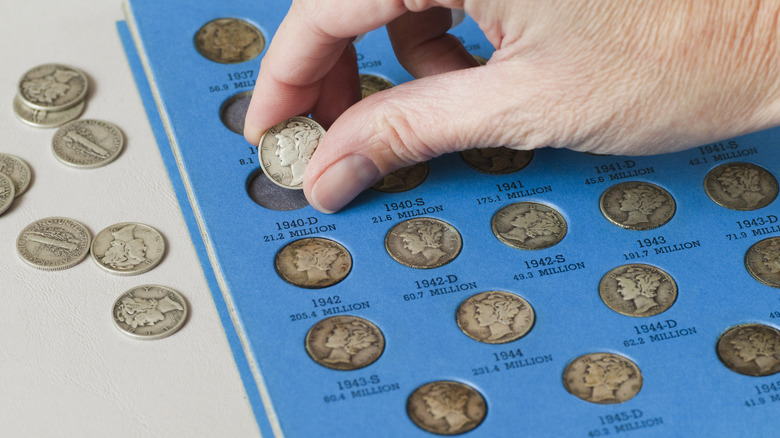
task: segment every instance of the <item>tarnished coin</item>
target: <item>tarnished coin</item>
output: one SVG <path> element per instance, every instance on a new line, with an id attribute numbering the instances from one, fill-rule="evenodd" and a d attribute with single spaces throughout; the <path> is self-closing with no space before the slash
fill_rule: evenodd
<path id="1" fill-rule="evenodd" d="M 26 72 L 19 81 L 17 95 L 23 104 L 31 108 L 48 111 L 58 111 L 67 109 L 85 100 L 88 87 L 88 81 L 86 76 L 80 69 L 62 64 L 53 63 L 38 66 Z"/>
<path id="2" fill-rule="evenodd" d="M 705 178 L 704 184 L 707 195 L 718 205 L 734 210 L 746 211 L 760 209 L 772 203 L 778 194 L 778 181 L 770 172 L 763 168 L 751 163 L 734 162 L 721 165 L 711 170 Z"/>
<path id="3" fill-rule="evenodd" d="M 328 287 L 336 284 L 343 280 L 350 273 L 352 266 L 351 254 L 342 245 L 332 240 L 316 237 L 297 240 L 288 244 L 277 253 L 275 261 L 276 272 L 286 281 L 299 287 L 315 289 Z"/>
<path id="4" fill-rule="evenodd" d="M 410 419 L 420 428 L 431 433 L 442 435 L 456 435 L 468 432 L 479 426 L 487 415 L 487 405 L 483 396 L 475 389 L 461 382 L 441 380 L 427 383 L 417 388 L 409 397 L 407 401 L 407 413 Z"/>
<path id="5" fill-rule="evenodd" d="M 377 92 L 391 88 L 395 85 L 388 80 L 380 76 L 369 74 L 360 74 L 359 78 L 361 89 L 361 95 L 363 99 Z"/>
<path id="6" fill-rule="evenodd" d="M 488 60 L 485 58 L 481 56 L 472 54 L 472 56 L 477 62 L 480 66 L 483 66 L 487 64 Z"/>
<path id="7" fill-rule="evenodd" d="M 503 291 L 488 291 L 471 296 L 462 302 L 456 314 L 456 321 L 461 330 L 468 336 L 477 341 L 492 344 L 499 344 L 511 342 L 521 338 L 527 334 L 534 325 L 535 317 L 534 310 L 526 300 L 514 294 Z"/>
<path id="8" fill-rule="evenodd" d="M 492 218 L 491 225 L 494 235 L 503 243 L 514 248 L 529 250 L 536 250 L 550 247 L 561 241 L 567 233 L 567 224 L 563 216 L 556 210 L 546 205 L 533 202 L 521 202 L 508 205 L 500 209 Z"/>
<path id="9" fill-rule="evenodd" d="M 274 126 L 264 133 L 259 143 L 259 153 L 263 170 L 270 180 L 285 188 L 292 189 L 302 189 L 304 170 L 319 143 L 325 134 L 325 130 L 315 121 L 306 117 L 293 117 Z"/>
<path id="10" fill-rule="evenodd" d="M 363 368 L 375 362 L 383 354 L 385 343 L 384 336 L 380 329 L 370 321 L 359 317 L 347 315 L 338 315 L 320 321 L 311 327 L 305 338 L 305 348 L 310 357 L 317 363 L 325 367 L 337 370 L 348 371 Z"/>
<path id="11" fill-rule="evenodd" d="M 410 190 L 418 186 L 424 182 L 428 175 L 429 171 L 429 166 L 427 162 L 417 163 L 417 164 L 399 169 L 387 175 L 380 181 L 373 185 L 372 188 L 379 191 L 387 193 L 398 193 Z"/>
<path id="12" fill-rule="evenodd" d="M 111 273 L 121 275 L 135 275 L 145 273 L 159 264 L 163 257 L 165 250 L 165 242 L 162 236 L 155 228 L 139 223 L 119 223 L 106 228 L 98 233 L 93 240 L 91 246 L 91 254 L 92 258 L 98 266 Z"/>
<path id="13" fill-rule="evenodd" d="M 767 325 L 751 323 L 732 327 L 725 331 L 720 337 L 717 343 L 717 353 L 722 363 L 731 370 L 737 373 L 750 376 L 768 376 L 780 372 L 780 331 Z"/>
<path id="14" fill-rule="evenodd" d="M 55 157 L 63 163 L 74 167 L 86 169 L 104 166 L 114 160 L 120 153 L 124 145 L 124 134 L 114 125 L 105 121 L 90 119 L 72 121 L 58 129 L 53 138 L 52 146 Z"/>
<path id="15" fill-rule="evenodd" d="M 530 151 L 513 150 L 502 146 L 502 147 L 472 149 L 461 151 L 460 154 L 465 163 L 474 169 L 487 174 L 500 175 L 508 174 L 519 171 L 528 165 L 533 158 L 534 152 Z"/>
<path id="16" fill-rule="evenodd" d="M 674 215 L 676 211 L 676 205 L 672 196 L 665 190 L 657 185 L 640 181 L 628 181 L 609 188 L 602 195 L 600 201 L 601 212 L 609 221 L 623 228 L 634 230 L 648 230 L 660 227 L 669 221 Z"/>
<path id="17" fill-rule="evenodd" d="M 780 237 L 771 237 L 757 242 L 750 247 L 746 253 L 745 258 L 745 265 L 748 272 L 758 281 L 768 286 L 780 288 Z"/>
<path id="18" fill-rule="evenodd" d="M 13 184 L 16 198 L 26 191 L 31 181 L 31 171 L 29 166 L 25 161 L 18 157 L 10 154 L 0 153 L 0 174 L 4 174 L 10 178 Z"/>
<path id="19" fill-rule="evenodd" d="M 83 260 L 89 252 L 91 237 L 90 233 L 84 225 L 72 219 L 61 217 L 49 217 L 34 222 L 23 229 L 18 236 L 16 244 L 18 253 L 22 260 L 36 268 L 49 271 L 65 269 L 74 266 Z"/>
<path id="20" fill-rule="evenodd" d="M 0 214 L 4 213 L 5 211 L 9 209 L 13 202 L 15 197 L 15 190 L 13 182 L 10 177 L 9 177 L 4 174 L 0 173 Z"/>
<path id="21" fill-rule="evenodd" d="M 30 126 L 40 128 L 50 128 L 59 126 L 78 118 L 85 106 L 85 100 L 72 107 L 58 111 L 42 110 L 29 107 L 22 102 L 20 98 L 16 96 L 13 101 L 13 108 L 16 115 L 21 121 Z"/>
<path id="22" fill-rule="evenodd" d="M 659 314 L 670 308 L 675 302 L 678 292 L 676 283 L 670 275 L 657 267 L 645 264 L 629 264 L 616 267 L 602 277 L 599 287 L 599 293 L 602 300 L 609 308 L 623 315 L 635 317 L 646 317 Z"/>
<path id="23" fill-rule="evenodd" d="M 398 262 L 409 267 L 421 269 L 437 268 L 450 262 L 456 258 L 462 249 L 462 240 L 459 232 L 451 225 L 438 219 L 422 217 L 407 220 L 395 225 L 387 234 L 385 240 L 385 247 L 390 256 Z"/>
<path id="24" fill-rule="evenodd" d="M 563 384 L 568 392 L 585 401 L 598 404 L 616 404 L 630 400 L 641 390 L 643 383 L 642 373 L 635 363 L 627 358 L 613 353 L 590 353 L 577 358 L 568 364 L 563 375 Z"/>
<path id="25" fill-rule="evenodd" d="M 188 306 L 182 295 L 174 289 L 159 285 L 144 285 L 129 289 L 116 300 L 113 307 L 113 319 L 117 328 L 128 336 L 142 340 L 154 340 L 164 338 L 173 334 L 179 330 L 185 322 L 188 314 Z"/>
<path id="26" fill-rule="evenodd" d="M 265 47 L 265 39 L 262 33 L 253 25 L 243 20 L 235 18 L 220 18 L 211 21 L 202 26 L 194 36 L 194 44 L 198 52 L 206 58 L 212 61 L 225 64 L 239 63 L 251 60 L 259 55 Z"/>

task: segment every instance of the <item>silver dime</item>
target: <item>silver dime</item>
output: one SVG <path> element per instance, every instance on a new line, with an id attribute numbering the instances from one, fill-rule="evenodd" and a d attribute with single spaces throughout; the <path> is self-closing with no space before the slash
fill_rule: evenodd
<path id="1" fill-rule="evenodd" d="M 731 327 L 722 334 L 717 343 L 717 353 L 722 363 L 731 370 L 740 374 L 758 377 L 772 375 L 780 372 L 780 331 L 767 325 L 753 323 Z"/>
<path id="2" fill-rule="evenodd" d="M 31 181 L 31 171 L 29 166 L 25 161 L 20 158 L 10 154 L 0 153 L 0 174 L 3 174 L 9 177 L 13 183 L 15 193 L 15 197 L 18 197 L 26 191 Z"/>
<path id="3" fill-rule="evenodd" d="M 4 213 L 5 211 L 9 209 L 13 202 L 15 197 L 15 190 L 13 182 L 10 177 L 9 177 L 4 174 L 0 173 L 0 214 Z"/>
<path id="4" fill-rule="evenodd" d="M 88 81 L 86 75 L 77 68 L 62 64 L 53 63 L 38 66 L 26 72 L 19 81 L 17 95 L 26 106 L 35 109 L 50 111 L 59 111 L 72 107 L 85 100 L 88 87 Z"/>
<path id="5" fill-rule="evenodd" d="M 464 334 L 477 341 L 492 344 L 501 344 L 511 342 L 521 338 L 527 334 L 534 325 L 535 317 L 534 310 L 526 300 L 514 294 L 503 291 L 488 291 L 471 296 L 462 302 L 456 314 L 456 322 Z"/>
<path id="6" fill-rule="evenodd" d="M 407 413 L 409 417 L 417 426 L 426 431 L 441 435 L 460 435 L 475 429 L 482 423 L 487 414 L 487 405 L 485 399 L 477 390 L 470 386 L 459 382 L 442 380 L 427 383 L 417 388 L 409 397 L 407 401 Z"/>
<path id="7" fill-rule="evenodd" d="M 521 202 L 508 205 L 496 212 L 491 221 L 491 227 L 494 234 L 501 242 L 514 248 L 529 250 L 536 250 L 550 247 L 560 242 L 565 236 L 567 232 L 567 224 L 563 216 L 556 210 L 546 205 L 533 202 Z"/>
<path id="8" fill-rule="evenodd" d="M 332 286 L 342 281 L 350 273 L 352 266 L 352 259 L 350 254 L 341 244 L 329 239 L 315 237 L 297 240 L 288 244 L 277 253 L 275 260 L 275 267 L 279 275 L 286 281 L 296 286 L 314 289 Z"/>
<path id="9" fill-rule="evenodd" d="M 385 176 L 382 180 L 370 187 L 373 189 L 387 193 L 398 193 L 410 190 L 418 186 L 424 182 L 428 175 L 429 171 L 429 166 L 427 162 L 417 163 L 417 164 L 399 169 Z"/>
<path id="10" fill-rule="evenodd" d="M 601 213 L 612 223 L 626 229 L 635 230 L 648 230 L 660 227 L 669 221 L 674 215 L 676 211 L 676 205 L 672 196 L 665 190 L 657 185 L 640 181 L 629 181 L 612 186 L 604 192 L 600 200 Z"/>
<path id="11" fill-rule="evenodd" d="M 646 317 L 659 314 L 669 309 L 676 300 L 678 292 L 676 282 L 668 273 L 654 266 L 643 264 L 629 264 L 616 267 L 603 276 L 599 286 L 599 293 L 602 300 L 610 309 L 623 315 L 635 317 Z"/>
<path id="12" fill-rule="evenodd" d="M 85 106 L 85 102 L 83 101 L 67 109 L 56 111 L 44 110 L 32 108 L 24 104 L 17 95 L 13 101 L 13 107 L 15 114 L 21 121 L 30 126 L 40 128 L 49 128 L 56 127 L 76 119 L 82 112 Z"/>
<path id="13" fill-rule="evenodd" d="M 457 257 L 462 247 L 462 240 L 458 231 L 451 225 L 438 219 L 428 218 L 412 218 L 396 225 L 387 234 L 385 240 L 385 246 L 389 255 L 401 264 L 414 268 L 423 269 L 436 268 L 449 263 Z"/>
<path id="14" fill-rule="evenodd" d="M 53 138 L 52 147 L 55 157 L 63 163 L 73 167 L 87 169 L 100 167 L 106 165 L 118 157 L 124 147 L 124 135 L 115 125 L 101 120 L 84 119 L 70 122 L 58 129 Z"/>
<path id="15" fill-rule="evenodd" d="M 155 228 L 139 223 L 119 223 L 106 228 L 98 233 L 93 240 L 91 246 L 91 257 L 96 264 L 108 272 L 119 275 L 135 275 L 147 272 L 159 264 L 165 252 L 165 242 L 162 235 Z"/>
<path id="16" fill-rule="evenodd" d="M 262 52 L 265 46 L 265 39 L 262 33 L 253 25 L 243 20 L 234 18 L 220 18 L 211 21 L 202 26 L 194 36 L 194 44 L 198 52 L 206 58 L 212 61 L 225 64 L 241 63 L 255 58 Z"/>
<path id="17" fill-rule="evenodd" d="M 642 373 L 635 363 L 627 358 L 613 353 L 590 353 L 577 358 L 568 364 L 563 375 L 563 384 L 568 392 L 585 401 L 598 404 L 616 404 L 630 400 L 641 390 L 643 383 Z"/>
<path id="18" fill-rule="evenodd" d="M 515 150 L 504 147 L 495 147 L 493 148 L 482 148 L 465 150 L 460 152 L 461 157 L 468 165 L 474 169 L 484 173 L 496 175 L 501 175 L 513 173 L 522 169 L 528 165 L 534 156 L 534 151 L 527 151 Z"/>
<path id="19" fill-rule="evenodd" d="M 733 162 L 718 166 L 708 173 L 704 180 L 705 191 L 710 198 L 719 205 L 733 210 L 746 211 L 760 209 L 772 203 L 778 194 L 778 182 L 774 176 L 764 168 L 750 163 Z"/>
<path id="20" fill-rule="evenodd" d="M 780 288 L 780 237 L 771 237 L 757 242 L 750 247 L 746 253 L 744 263 L 749 274 L 758 281 L 768 286 Z"/>
<path id="21" fill-rule="evenodd" d="M 259 153 L 263 170 L 270 180 L 282 187 L 290 189 L 302 189 L 303 179 L 305 168 L 319 143 L 325 135 L 325 130 L 315 121 L 306 117 L 293 117 L 274 126 L 264 133 L 259 143 Z"/>
<path id="22" fill-rule="evenodd" d="M 363 368 L 375 362 L 383 354 L 385 343 L 384 336 L 379 328 L 371 322 L 359 317 L 347 315 L 339 315 L 319 321 L 308 332 L 305 339 L 305 348 L 310 357 L 317 363 L 325 367 L 337 370 L 346 371 Z"/>
<path id="23" fill-rule="evenodd" d="M 359 78 L 361 89 L 361 94 L 362 98 L 365 98 L 380 91 L 391 88 L 395 85 L 388 80 L 380 76 L 368 74 L 360 74 Z"/>
<path id="24" fill-rule="evenodd" d="M 18 236 L 16 244 L 18 253 L 22 260 L 36 268 L 49 271 L 65 269 L 74 266 L 83 260 L 89 252 L 91 236 L 87 228 L 82 224 L 72 219 L 61 217 L 49 217 L 34 222 L 23 229 Z"/>
<path id="25" fill-rule="evenodd" d="M 164 338 L 171 335 L 179 330 L 185 322 L 188 314 L 188 306 L 182 295 L 174 289 L 159 285 L 144 285 L 129 289 L 116 300 L 113 306 L 113 319 L 116 327 L 127 335 L 140 340 L 154 340 Z"/>

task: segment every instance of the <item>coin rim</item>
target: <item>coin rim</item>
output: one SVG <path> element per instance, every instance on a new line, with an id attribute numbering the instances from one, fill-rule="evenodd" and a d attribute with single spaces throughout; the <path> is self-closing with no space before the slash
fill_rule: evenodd
<path id="1" fill-rule="evenodd" d="M 365 368 L 375 363 L 384 354 L 386 347 L 386 337 L 383 331 L 372 321 L 362 317 L 350 314 L 341 314 L 328 317 L 315 322 L 308 330 L 304 339 L 304 347 L 309 357 L 317 364 L 326 368 L 338 371 L 353 371 Z M 374 328 L 381 336 L 381 347 L 379 352 L 375 358 L 366 364 L 359 367 L 340 368 L 321 362 L 321 360 L 316 358 L 310 348 L 310 343 L 309 341 L 315 328 L 326 321 L 328 321 L 340 317 L 348 317 L 361 320 Z"/>
<path id="2" fill-rule="evenodd" d="M 17 84 L 17 95 L 19 98 L 21 103 L 32 109 L 54 112 L 60 112 L 71 108 L 85 101 L 89 87 L 89 80 L 83 70 L 64 63 L 44 63 L 29 69 L 22 75 Z M 49 106 L 36 104 L 27 100 L 21 91 L 22 83 L 27 75 L 34 70 L 48 66 L 62 66 L 70 69 L 78 73 L 84 80 L 84 88 L 80 94 L 70 102 L 57 106 Z"/>
<path id="3" fill-rule="evenodd" d="M 276 253 L 274 257 L 274 267 L 278 276 L 286 282 L 294 286 L 306 289 L 311 289 L 313 290 L 322 289 L 334 286 L 345 280 L 351 272 L 354 266 L 354 262 L 350 251 L 343 245 L 335 240 L 319 236 L 313 237 L 305 237 L 289 242 L 280 248 Z M 336 245 L 343 249 L 350 261 L 350 267 L 343 278 L 332 284 L 325 286 L 305 286 L 294 283 L 283 274 L 279 268 L 279 259 L 280 255 L 285 249 L 294 244 L 305 240 L 320 240 L 327 241 Z"/>
<path id="4" fill-rule="evenodd" d="M 432 269 L 444 266 L 454 261 L 460 254 L 463 248 L 463 240 L 462 236 L 456 227 L 449 223 L 440 219 L 431 217 L 424 216 L 422 217 L 418 217 L 407 219 L 398 223 L 391 227 L 389 231 L 386 234 L 384 239 L 386 252 L 397 262 L 405 266 L 417 269 Z M 390 251 L 389 244 L 389 238 L 394 229 L 402 224 L 415 220 L 419 220 L 421 219 L 427 219 L 437 221 L 442 223 L 453 229 L 458 237 L 459 243 L 458 251 L 452 256 L 452 258 L 443 263 L 432 266 L 418 266 L 407 263 L 399 259 Z"/>
<path id="5" fill-rule="evenodd" d="M 740 375 L 751 377 L 766 377 L 780 373 L 780 370 L 773 373 L 763 374 L 746 374 L 739 371 L 728 365 L 729 361 L 727 362 L 721 354 L 721 343 L 723 339 L 727 334 L 744 327 L 753 326 L 758 326 L 765 327 L 776 333 L 779 339 L 780 337 L 780 332 L 777 328 L 767 324 L 754 322 L 744 323 L 731 326 L 725 329 L 720 335 L 715 345 L 716 354 L 720 362 L 729 370 Z"/>
<path id="6" fill-rule="evenodd" d="M 429 381 L 420 385 L 411 392 L 407 398 L 406 406 L 407 416 L 417 427 L 427 432 L 443 436 L 451 436 L 464 434 L 472 431 L 478 428 L 484 421 L 487 417 L 490 410 L 487 400 L 480 390 L 473 386 L 457 380 L 443 379 L 445 380 L 439 380 Z M 434 431 L 429 428 L 424 426 L 421 422 L 416 421 L 416 417 L 412 413 L 411 401 L 413 397 L 421 388 L 438 383 L 447 383 L 464 386 L 473 391 L 482 399 L 482 402 L 485 407 L 485 411 L 482 417 L 472 428 L 454 433 L 445 433 Z"/>
<path id="7" fill-rule="evenodd" d="M 774 284 L 767 281 L 763 279 L 758 275 L 753 267 L 749 262 L 749 256 L 754 247 L 761 243 L 769 240 L 776 239 L 780 240 L 780 236 L 772 236 L 760 240 L 752 244 L 748 249 L 745 254 L 744 259 L 744 264 L 747 271 L 754 279 L 760 283 L 770 287 L 776 288 L 780 288 L 780 282 Z"/>
<path id="8" fill-rule="evenodd" d="M 568 362 L 562 374 L 562 383 L 567 392 L 578 399 L 591 404 L 600 405 L 617 405 L 628 402 L 638 395 L 644 386 L 644 376 L 640 367 L 634 361 L 625 355 L 607 351 L 595 351 L 597 352 L 586 353 L 576 357 Z M 638 372 L 639 380 L 639 387 L 635 393 L 629 398 L 623 401 L 615 402 L 596 402 L 584 399 L 579 396 L 572 391 L 567 381 L 566 376 L 571 366 L 577 361 L 587 356 L 593 355 L 596 354 L 604 354 L 617 356 L 631 363 Z"/>
<path id="9" fill-rule="evenodd" d="M 679 289 L 677 284 L 673 277 L 669 273 L 657 266 L 644 263 L 630 263 L 627 264 L 616 266 L 605 273 L 600 280 L 598 288 L 599 296 L 604 305 L 611 310 L 619 314 L 626 316 L 638 318 L 643 318 L 657 315 L 663 313 L 671 308 L 676 302 L 679 296 Z M 617 269 L 629 267 L 630 266 L 634 266 L 645 267 L 655 269 L 663 273 L 670 281 L 674 289 L 674 298 L 667 308 L 661 310 L 655 313 L 650 313 L 642 315 L 630 314 L 622 312 L 611 307 L 607 302 L 604 297 L 603 289 L 604 283 L 611 273 Z"/>
<path id="10" fill-rule="evenodd" d="M 99 267 L 108 272 L 120 276 L 128 276 L 139 275 L 147 272 L 159 265 L 166 254 L 167 247 L 166 242 L 162 234 L 155 228 L 140 222 L 120 222 L 106 227 L 96 234 L 90 245 L 90 256 L 92 259 Z M 101 235 L 108 231 L 111 228 L 119 227 L 121 228 L 130 224 L 143 226 L 151 230 L 159 236 L 162 242 L 162 251 L 159 258 L 155 261 L 139 270 L 123 271 L 116 270 L 105 265 L 98 260 L 94 247 Z"/>
<path id="11" fill-rule="evenodd" d="M 552 206 L 538 202 L 532 201 L 521 201 L 506 205 L 501 208 L 494 213 L 491 219 L 491 230 L 494 236 L 502 243 L 515 249 L 534 251 L 546 249 L 556 245 L 564 239 L 568 232 L 568 223 L 562 213 Z M 509 242 L 499 235 L 495 227 L 495 219 L 497 215 L 503 211 L 508 209 L 511 207 L 520 204 L 533 204 L 542 206 L 548 208 L 557 214 L 563 221 L 564 227 L 562 234 L 558 240 L 548 245 L 536 248 L 524 247 Z"/>
<path id="12" fill-rule="evenodd" d="M 487 291 L 479 292 L 470 296 L 463 300 L 456 310 L 455 315 L 456 323 L 461 331 L 470 338 L 476 341 L 487 344 L 495 345 L 504 344 L 516 341 L 528 335 L 536 324 L 536 314 L 535 310 L 528 300 L 514 293 L 502 290 L 489 290 Z M 478 339 L 474 337 L 466 331 L 461 323 L 459 316 L 464 305 L 472 298 L 491 293 L 498 293 L 511 295 L 523 302 L 531 311 L 531 322 L 526 330 L 518 335 L 514 335 L 506 340 L 502 340 L 490 341 Z"/>
<path id="13" fill-rule="evenodd" d="M 19 111 L 21 108 L 25 108 L 25 104 L 20 100 L 18 96 L 15 96 L 13 108 L 17 119 L 29 126 L 37 128 L 51 128 L 58 127 L 75 120 L 80 116 L 85 106 L 85 100 L 73 106 L 63 110 L 53 111 L 40 110 L 32 108 L 27 108 L 33 111 L 46 111 L 47 113 L 64 114 L 70 112 L 73 114 L 67 114 L 65 118 L 55 123 L 36 123 L 24 117 Z"/>
<path id="14" fill-rule="evenodd" d="M 53 216 L 36 220 L 30 223 L 19 232 L 16 242 L 17 254 L 25 263 L 37 269 L 45 271 L 58 271 L 68 269 L 82 262 L 87 256 L 89 254 L 92 240 L 92 236 L 87 227 L 79 221 L 70 218 L 59 216 Z M 83 228 L 87 237 L 86 250 L 80 255 L 70 262 L 63 265 L 53 266 L 40 266 L 25 258 L 18 249 L 19 245 L 19 240 L 24 232 L 33 224 L 48 220 L 65 220 L 70 221 Z"/>
<path id="15" fill-rule="evenodd" d="M 265 36 L 258 26 L 244 19 L 233 17 L 225 17 L 223 16 L 210 20 L 199 27 L 193 35 L 192 39 L 192 43 L 197 53 L 207 60 L 224 65 L 234 65 L 252 61 L 262 55 L 268 46 L 268 42 Z M 221 61 L 208 56 L 202 51 L 200 46 L 197 41 L 200 31 L 209 24 L 221 20 L 234 20 L 245 24 L 252 28 L 259 37 L 261 41 L 260 49 L 257 55 L 247 59 L 236 61 Z"/>
<path id="16" fill-rule="evenodd" d="M 659 228 L 669 222 L 677 213 L 676 201 L 670 192 L 657 184 L 641 180 L 631 180 L 618 183 L 608 188 L 604 191 L 599 199 L 599 207 L 603 217 L 611 223 L 620 227 L 621 228 L 636 231 L 647 231 Z M 655 187 L 667 194 L 671 202 L 671 206 L 673 210 L 672 214 L 664 221 L 655 226 L 641 227 L 637 227 L 634 225 L 625 225 L 618 222 L 610 217 L 605 210 L 604 205 L 604 199 L 608 192 L 621 185 L 630 183 L 635 182 L 647 184 Z"/>
<path id="17" fill-rule="evenodd" d="M 32 171 L 28 163 L 24 160 L 18 156 L 6 153 L 0 153 L 0 157 L 8 157 L 22 167 L 27 174 L 27 180 L 22 184 L 20 184 L 20 188 L 17 192 L 15 186 L 15 198 L 17 198 L 27 191 L 32 179 Z M 5 175 L 7 176 L 14 182 L 10 175 Z"/>
<path id="18" fill-rule="evenodd" d="M 118 126 L 110 122 L 98 119 L 77 119 L 66 123 L 57 130 L 52 138 L 51 147 L 52 152 L 56 159 L 67 166 L 79 169 L 93 169 L 105 166 L 116 160 L 122 152 L 124 148 L 125 138 L 124 134 Z M 119 137 L 119 147 L 104 160 L 90 164 L 82 164 L 69 161 L 64 157 L 57 153 L 57 143 L 64 134 L 63 133 L 72 125 L 76 125 L 80 123 L 88 124 L 95 121 L 95 124 L 103 124 L 116 131 Z"/>
<path id="19" fill-rule="evenodd" d="M 171 287 L 157 284 L 144 284 L 142 285 L 133 287 L 120 294 L 115 300 L 111 308 L 111 316 L 115 327 L 125 335 L 134 339 L 143 340 L 159 340 L 171 336 L 181 329 L 189 317 L 189 306 L 187 301 L 181 293 Z M 120 324 L 116 319 L 114 311 L 120 299 L 132 291 L 144 287 L 165 289 L 171 292 L 180 299 L 181 302 L 184 309 L 182 318 L 178 323 L 168 330 L 156 335 L 144 336 L 129 332 L 120 326 Z"/>
<path id="20" fill-rule="evenodd" d="M 719 206 L 735 211 L 752 211 L 767 207 L 768 206 L 777 199 L 778 193 L 780 190 L 780 185 L 777 179 L 770 171 L 763 167 L 750 162 L 729 162 L 717 166 L 711 169 L 705 176 L 703 184 L 704 186 L 705 192 L 710 199 Z M 740 164 L 750 167 L 752 166 L 764 171 L 772 180 L 777 191 L 775 192 L 774 197 L 763 205 L 753 208 L 733 208 L 718 200 L 712 193 L 708 183 L 712 178 L 709 177 L 717 170 L 729 165 L 735 165 Z"/>
<path id="21" fill-rule="evenodd" d="M 260 167 L 268 179 L 283 188 L 294 190 L 303 190 L 303 183 L 298 186 L 294 186 L 286 185 L 275 179 L 266 169 L 266 167 L 263 162 L 263 144 L 267 134 L 278 125 L 285 125 L 291 121 L 298 120 L 312 122 L 322 131 L 323 135 L 327 132 L 317 121 L 309 117 L 299 116 L 294 116 L 278 123 L 267 130 L 262 135 L 258 145 L 258 155 L 260 162 Z M 313 153 L 316 152 L 316 147 Z"/>
<path id="22" fill-rule="evenodd" d="M 1 215 L 10 209 L 11 205 L 13 205 L 14 201 L 17 197 L 13 181 L 10 176 L 0 173 L 0 180 L 7 179 L 10 189 L 10 197 L 8 198 L 8 202 L 4 203 L 0 203 L 0 215 Z"/>

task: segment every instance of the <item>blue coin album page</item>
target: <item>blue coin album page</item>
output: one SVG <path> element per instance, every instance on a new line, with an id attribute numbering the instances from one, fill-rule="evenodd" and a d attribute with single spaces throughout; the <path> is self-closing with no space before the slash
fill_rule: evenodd
<path id="1" fill-rule="evenodd" d="M 336 214 L 323 214 L 309 206 L 301 190 L 286 188 L 284 178 L 299 178 L 301 158 L 288 153 L 323 134 L 311 131 L 308 117 L 283 121 L 269 132 L 270 154 L 242 138 L 243 120 L 263 55 L 292 2 L 288 0 L 233 0 L 225 2 L 126 0 L 126 20 L 117 26 L 157 140 L 263 436 L 344 436 L 421 437 L 443 435 L 510 437 L 778 436 L 780 412 L 780 206 L 778 191 L 780 129 L 773 129 L 660 156 L 603 156 L 550 148 L 527 152 L 492 147 L 450 154 L 392 173 Z M 355 43 L 364 96 L 414 79 L 396 61 L 384 28 L 360 36 Z M 451 31 L 480 62 L 490 59 L 492 47 L 472 18 L 454 13 Z"/>

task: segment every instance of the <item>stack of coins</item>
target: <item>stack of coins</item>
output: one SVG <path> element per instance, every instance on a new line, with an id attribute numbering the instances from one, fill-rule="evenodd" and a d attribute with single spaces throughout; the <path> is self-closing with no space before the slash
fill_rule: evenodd
<path id="1" fill-rule="evenodd" d="M 59 126 L 78 117 L 83 111 L 88 88 L 88 81 L 86 75 L 80 70 L 70 66 L 62 64 L 53 63 L 37 66 L 28 71 L 21 77 L 13 104 L 14 112 L 21 121 L 31 126 L 45 128 Z"/>
<path id="2" fill-rule="evenodd" d="M 31 172 L 30 168 L 26 162 L 20 158 L 10 154 L 0 153 L 0 216 L 9 209 L 12 204 L 14 199 L 18 197 L 27 190 L 31 179 Z"/>

